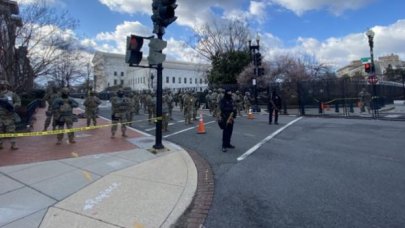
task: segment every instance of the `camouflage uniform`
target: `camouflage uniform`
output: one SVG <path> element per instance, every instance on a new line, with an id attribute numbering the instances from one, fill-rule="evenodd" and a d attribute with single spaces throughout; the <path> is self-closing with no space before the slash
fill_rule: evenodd
<path id="1" fill-rule="evenodd" d="M 173 104 L 174 99 L 170 91 L 169 91 L 167 95 L 167 99 L 166 102 L 168 106 L 168 115 L 170 120 L 172 120 L 172 116 Z"/>
<path id="2" fill-rule="evenodd" d="M 100 99 L 96 96 L 95 95 L 93 91 L 91 91 L 88 97 L 86 97 L 83 104 L 85 107 L 85 113 L 87 121 L 87 126 L 90 126 L 91 122 L 92 119 L 93 121 L 93 125 L 96 126 L 97 124 L 97 119 L 96 121 L 97 115 L 98 107 L 101 103 Z"/>
<path id="3" fill-rule="evenodd" d="M 192 123 L 191 118 L 192 120 L 192 110 L 194 102 L 195 102 L 193 97 L 190 93 L 186 93 L 188 94 L 183 95 L 183 108 L 185 120 L 185 124 L 190 124 Z"/>
<path id="4" fill-rule="evenodd" d="M 211 104 L 210 109 L 211 107 L 210 111 L 213 115 L 213 117 L 217 117 L 218 113 L 217 112 L 217 99 L 218 95 L 217 90 L 213 90 L 215 91 L 210 95 L 210 106 Z"/>
<path id="5" fill-rule="evenodd" d="M 216 105 L 216 113 L 219 115 L 221 113 L 220 108 L 220 103 L 224 96 L 224 92 L 225 90 L 221 88 L 217 90 L 219 91 L 217 92 L 219 92 L 217 96 Z"/>
<path id="6" fill-rule="evenodd" d="M 56 123 L 54 115 L 52 108 L 53 101 L 57 98 L 61 96 L 60 95 L 58 92 L 56 87 L 52 87 L 45 95 L 44 99 L 47 101 L 48 105 L 48 109 L 46 112 L 46 117 L 43 130 L 46 131 L 51 123 L 52 121 L 52 129 L 55 130 L 56 128 Z"/>
<path id="7" fill-rule="evenodd" d="M 193 98 L 193 120 L 197 120 L 197 112 L 200 106 L 200 104 L 199 100 L 197 96 L 197 93 L 193 93 L 195 94 L 192 94 Z"/>
<path id="8" fill-rule="evenodd" d="M 208 109 L 210 113 L 212 112 L 210 102 L 210 97 L 212 93 L 212 92 L 213 91 L 209 90 L 205 97 L 206 104 L 206 108 Z"/>
<path id="9" fill-rule="evenodd" d="M 245 95 L 243 99 L 245 111 L 247 113 L 249 113 L 249 109 L 251 108 L 250 95 L 250 93 L 249 92 L 245 92 Z"/>
<path id="10" fill-rule="evenodd" d="M 15 133 L 16 129 L 15 123 L 16 121 L 16 117 L 15 108 L 21 106 L 21 102 L 19 96 L 13 92 L 8 90 L 9 85 L 7 81 L 3 80 L 0 80 L 0 133 Z M 16 146 L 15 138 L 10 138 L 11 145 L 11 149 L 14 150 L 18 149 Z M 3 145 L 2 138 L 0 138 L 0 149 L 3 149 Z"/>
<path id="11" fill-rule="evenodd" d="M 79 106 L 79 104 L 73 99 L 68 97 L 69 95 L 69 90 L 66 88 L 64 88 L 61 93 L 61 97 L 56 98 L 53 102 L 52 107 L 56 124 L 59 130 L 63 130 L 65 124 L 67 129 L 69 129 L 73 128 L 74 116 L 73 112 L 73 108 L 75 108 Z M 65 134 L 61 133 L 63 134 L 57 134 L 57 145 L 60 145 L 62 143 L 63 135 Z M 75 143 L 74 137 L 74 133 L 70 132 L 69 134 L 68 132 L 69 143 Z"/>
<path id="12" fill-rule="evenodd" d="M 155 104 L 154 99 L 151 94 L 147 93 L 145 99 L 145 104 L 147 108 L 148 116 L 148 122 L 151 123 L 153 122 L 153 117 L 154 119 L 156 115 L 155 112 Z"/>
<path id="13" fill-rule="evenodd" d="M 236 91 L 235 98 L 234 100 L 236 104 L 237 112 L 239 116 L 242 116 L 241 112 L 244 108 L 242 107 L 244 107 L 243 102 L 243 98 L 239 91 Z"/>
<path id="14" fill-rule="evenodd" d="M 126 122 L 128 122 L 127 118 L 130 105 L 130 98 L 124 96 L 124 92 L 122 90 L 118 90 L 117 92 L 117 96 L 112 97 L 110 101 L 112 105 L 112 118 L 112 125 L 113 123 L 111 130 L 112 135 L 111 138 L 114 138 L 118 127 L 118 123 L 122 124 L 121 125 L 121 129 L 122 135 L 123 137 L 127 137 L 126 132 Z"/>
<path id="15" fill-rule="evenodd" d="M 136 92 L 135 92 L 132 98 L 134 106 L 134 111 L 135 115 L 139 115 L 140 109 L 140 95 Z"/>

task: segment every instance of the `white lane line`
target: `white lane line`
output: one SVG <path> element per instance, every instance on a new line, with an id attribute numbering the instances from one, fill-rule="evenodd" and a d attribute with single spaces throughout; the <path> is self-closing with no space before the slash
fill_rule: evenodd
<path id="1" fill-rule="evenodd" d="M 145 131 L 151 131 L 156 129 L 156 127 L 151 128 L 145 129 Z M 175 123 L 168 123 L 168 127 L 169 126 L 175 125 Z"/>
<path id="2" fill-rule="evenodd" d="M 185 120 L 180 120 L 176 122 L 179 122 L 177 123 L 185 122 Z"/>
<path id="3" fill-rule="evenodd" d="M 167 138 L 172 136 L 175 135 L 191 130 L 196 128 L 199 126 L 195 126 L 193 127 L 187 128 L 177 132 L 175 132 L 171 134 L 163 136 L 163 138 Z M 215 122 L 217 121 L 212 121 L 205 123 L 205 125 L 207 125 Z"/>
<path id="4" fill-rule="evenodd" d="M 242 155 L 236 159 L 238 160 L 236 161 L 241 161 L 243 160 L 254 152 L 267 142 L 273 138 L 281 132 L 296 122 L 302 119 L 304 117 L 300 117 L 296 119 L 288 123 L 288 124 L 281 128 L 276 131 L 270 135 L 268 136 L 257 144 L 255 145 Z"/>

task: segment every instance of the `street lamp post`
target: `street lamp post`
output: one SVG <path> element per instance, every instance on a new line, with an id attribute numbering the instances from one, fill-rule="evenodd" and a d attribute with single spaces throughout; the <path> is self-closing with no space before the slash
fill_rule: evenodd
<path id="1" fill-rule="evenodd" d="M 260 110 L 259 106 L 258 108 L 257 91 L 257 79 L 259 75 L 259 67 L 256 63 L 255 66 L 255 72 L 252 82 L 254 93 L 254 104 L 252 108 L 252 111 L 255 112 L 259 112 Z M 260 49 L 260 38 L 258 34 L 257 33 L 256 40 L 256 45 L 252 45 L 252 41 L 250 39 L 248 40 L 249 44 L 249 48 L 250 54 L 252 61 L 256 53 L 259 53 Z"/>
<path id="2" fill-rule="evenodd" d="M 374 45 L 374 36 L 375 34 L 373 30 L 371 29 L 369 29 L 366 33 L 368 40 L 370 49 L 371 65 L 371 70 L 369 76 L 370 81 L 372 82 L 373 90 L 372 106 L 373 112 L 373 118 L 377 118 L 378 117 L 378 113 L 377 100 L 376 102 L 377 96 L 377 91 L 376 86 L 377 80 L 375 70 L 374 55 L 373 51 Z"/>

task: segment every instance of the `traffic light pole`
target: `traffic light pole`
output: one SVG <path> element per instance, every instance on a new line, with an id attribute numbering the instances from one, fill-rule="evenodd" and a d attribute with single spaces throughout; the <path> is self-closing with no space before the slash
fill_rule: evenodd
<path id="1" fill-rule="evenodd" d="M 155 141 L 155 145 L 152 147 L 155 149 L 162 149 L 165 147 L 162 143 L 162 97 L 163 93 L 162 84 L 163 86 L 162 78 L 163 68 L 162 63 L 161 63 L 157 65 L 157 84 L 156 97 L 157 101 L 156 106 L 156 116 L 159 117 L 156 122 Z M 161 29 L 160 28 L 158 34 L 157 32 L 158 38 L 158 39 L 162 40 L 163 38 L 163 34 Z"/>

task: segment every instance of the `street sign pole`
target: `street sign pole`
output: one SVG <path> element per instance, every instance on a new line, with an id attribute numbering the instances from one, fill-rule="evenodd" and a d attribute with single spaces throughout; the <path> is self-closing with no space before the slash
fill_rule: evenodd
<path id="1" fill-rule="evenodd" d="M 163 93 L 162 84 L 163 67 L 161 62 L 157 66 L 157 87 L 156 96 L 157 100 L 156 107 L 156 116 L 160 118 L 158 118 L 156 124 L 155 139 L 155 145 L 152 147 L 155 149 L 163 149 L 164 147 L 162 143 L 162 97 Z M 163 34 L 162 29 L 159 29 L 159 32 L 157 33 L 159 41 L 163 39 Z"/>

